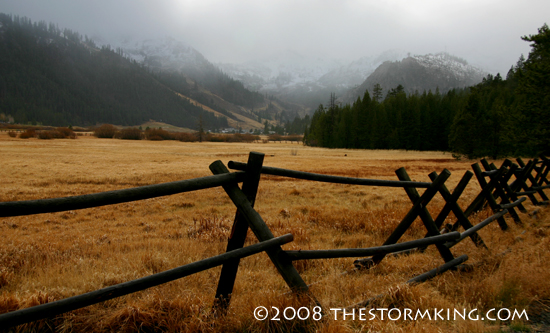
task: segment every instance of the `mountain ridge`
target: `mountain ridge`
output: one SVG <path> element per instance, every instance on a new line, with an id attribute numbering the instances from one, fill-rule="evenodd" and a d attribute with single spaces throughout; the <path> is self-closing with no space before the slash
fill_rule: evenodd
<path id="1" fill-rule="evenodd" d="M 358 97 L 362 97 L 367 89 L 372 93 L 374 85 L 379 84 L 381 87 L 383 96 L 392 89 L 401 85 L 406 93 L 412 93 L 438 90 L 443 93 L 455 88 L 463 88 L 474 85 L 482 81 L 488 73 L 483 70 L 468 64 L 466 60 L 456 57 L 444 52 L 433 54 L 409 56 L 399 61 L 387 61 L 382 64 L 371 74 L 367 77 L 363 83 L 356 88 L 349 90 L 337 100 L 341 103 L 353 103 Z"/>

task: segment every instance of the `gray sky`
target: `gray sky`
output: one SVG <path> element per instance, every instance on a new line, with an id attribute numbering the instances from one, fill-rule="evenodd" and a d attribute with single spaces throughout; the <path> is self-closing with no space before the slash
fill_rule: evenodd
<path id="1" fill-rule="evenodd" d="M 274 52 L 290 49 L 304 55 L 317 55 L 322 58 L 354 60 L 363 56 L 374 55 L 390 49 L 401 49 L 416 55 L 446 51 L 494 73 L 499 71 L 504 75 L 523 53 L 526 57 L 530 49 L 529 44 L 521 40 L 521 36 L 535 33 L 550 17 L 550 1 L 546 0 L 317 0 L 84 0 L 0 0 L 0 12 L 28 17 L 35 21 L 43 20 L 56 23 L 62 28 L 68 28 L 90 35 L 141 35 L 148 37 L 169 35 L 190 44 L 212 62 L 240 62 L 266 56 Z"/>

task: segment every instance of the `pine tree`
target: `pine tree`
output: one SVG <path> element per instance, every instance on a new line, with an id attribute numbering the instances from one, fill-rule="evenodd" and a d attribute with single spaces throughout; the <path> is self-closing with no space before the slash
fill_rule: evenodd
<path id="1" fill-rule="evenodd" d="M 451 127 L 451 131 L 449 137 L 449 144 L 454 157 L 464 155 L 470 159 L 483 156 L 478 149 L 482 145 L 482 141 L 479 124 L 481 108 L 481 99 L 479 93 L 472 88 L 473 93 L 469 95 L 467 106 L 457 114 Z"/>
<path id="2" fill-rule="evenodd" d="M 520 94 L 524 95 L 523 103 L 520 107 L 527 118 L 529 126 L 526 130 L 528 131 L 528 135 L 531 139 L 531 153 L 539 153 L 550 154 L 550 63 L 550 28 L 545 24 L 538 30 L 538 34 L 521 37 L 525 41 L 531 42 L 532 49 L 529 54 L 528 58 L 524 63 L 519 76 L 519 83 L 518 90 Z"/>
<path id="3" fill-rule="evenodd" d="M 380 84 L 378 83 L 373 86 L 373 100 L 377 102 L 380 102 L 382 98 L 383 94 L 383 90 Z"/>

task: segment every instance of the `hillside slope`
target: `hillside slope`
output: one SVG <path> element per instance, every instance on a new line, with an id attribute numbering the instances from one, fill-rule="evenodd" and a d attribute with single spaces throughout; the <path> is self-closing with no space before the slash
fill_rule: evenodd
<path id="1" fill-rule="evenodd" d="M 29 122 L 63 126 L 72 125 L 94 125 L 98 123 L 111 123 L 119 125 L 136 125 L 152 119 L 187 128 L 196 128 L 200 116 L 208 128 L 228 127 L 227 117 L 219 117 L 179 96 L 163 82 L 162 77 L 153 73 L 140 64 L 122 57 L 122 50 L 114 50 L 109 47 L 98 48 L 94 42 L 68 29 L 61 30 L 54 25 L 43 22 L 32 22 L 28 19 L 0 14 L 0 108 L 0 112 L 14 117 L 16 122 L 23 123 Z"/>
<path id="2" fill-rule="evenodd" d="M 98 42 L 110 45 L 114 45 L 123 52 L 124 56 L 136 61 L 162 77 L 162 82 L 166 84 L 179 93 L 184 95 L 209 108 L 213 109 L 229 118 L 230 125 L 234 127 L 253 128 L 264 128 L 257 120 L 259 110 L 266 110 L 268 105 L 267 99 L 264 95 L 246 88 L 243 83 L 229 76 L 209 61 L 198 51 L 191 46 L 185 43 L 168 36 L 161 38 L 141 40 L 137 37 L 117 39 L 113 37 L 108 41 L 97 35 Z M 294 115 L 298 112 L 294 108 L 285 110 Z M 240 121 L 241 123 L 235 125 L 233 121 Z M 269 116 L 274 117 L 275 113 Z"/>

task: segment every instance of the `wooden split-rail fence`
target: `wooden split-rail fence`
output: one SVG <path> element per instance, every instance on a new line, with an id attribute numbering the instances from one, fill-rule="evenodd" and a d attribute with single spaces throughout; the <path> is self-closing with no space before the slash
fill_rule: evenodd
<path id="1" fill-rule="evenodd" d="M 495 220 L 503 231 L 508 228 L 504 216 L 508 213 L 516 224 L 522 223 L 516 209 L 525 213 L 524 201 L 528 199 L 535 205 L 548 205 L 548 199 L 543 190 L 550 188 L 550 183 L 547 177 L 550 170 L 550 160 L 543 156 L 525 163 L 518 157 L 517 164 L 508 159 L 499 167 L 484 160 L 480 161 L 485 171 L 476 163 L 472 165 L 473 172 L 467 171 L 452 192 L 444 185 L 451 173 L 445 169 L 439 175 L 435 172 L 429 174 L 431 182 L 412 181 L 404 168 L 396 170 L 398 181 L 332 176 L 263 166 L 264 154 L 251 152 L 247 163 L 229 161 L 228 167 L 239 171 L 231 173 L 221 161 L 212 162 L 210 169 L 214 175 L 205 177 L 93 194 L 60 198 L 0 203 L 0 217 L 8 217 L 57 212 L 109 205 L 222 186 L 238 210 L 236 215 L 225 253 L 145 277 L 64 299 L 6 313 L 0 315 L 0 327 L 6 328 L 56 316 L 77 309 L 156 286 L 222 265 L 212 310 L 218 315 L 224 315 L 229 307 L 240 259 L 265 251 L 292 292 L 310 297 L 313 301 L 320 305 L 294 266 L 292 261 L 347 257 L 362 258 L 354 261 L 355 268 L 367 269 L 379 264 L 389 254 L 400 254 L 416 251 L 424 251 L 428 245 L 435 245 L 444 263 L 440 266 L 411 279 L 405 283 L 417 283 L 425 281 L 450 269 L 455 269 L 468 259 L 467 255 L 454 256 L 450 248 L 469 237 L 475 246 L 481 248 L 487 247 L 477 232 Z M 280 246 L 293 241 L 292 234 L 275 237 L 258 212 L 253 209 L 261 174 L 273 175 L 313 181 L 367 186 L 403 187 L 412 204 L 411 208 L 385 242 L 378 247 L 345 249 L 290 251 L 285 251 Z M 480 192 L 466 209 L 462 209 L 457 201 L 475 173 L 481 188 Z M 426 230 L 426 238 L 397 243 L 417 217 L 421 220 Z M 434 220 L 426 207 L 438 193 L 443 197 L 445 204 Z M 471 214 L 482 209 L 487 204 L 494 214 L 474 226 L 470 220 Z M 249 246 L 244 246 L 249 227 L 260 242 Z M 452 211 L 457 220 L 454 224 L 442 225 Z M 355 305 L 364 307 L 369 300 Z M 420 195 L 418 189 L 426 189 Z"/>

